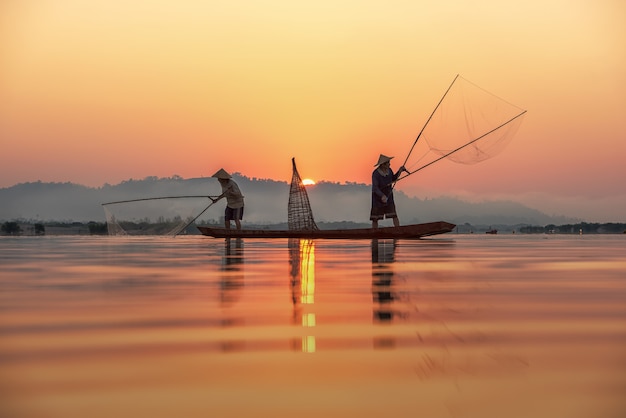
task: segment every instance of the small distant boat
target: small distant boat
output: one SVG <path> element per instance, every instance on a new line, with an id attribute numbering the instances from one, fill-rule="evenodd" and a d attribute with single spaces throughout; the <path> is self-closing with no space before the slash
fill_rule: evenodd
<path id="1" fill-rule="evenodd" d="M 493 234 L 493 235 L 497 234 L 498 230 L 497 232 L 497 229 L 493 229 L 493 228 L 488 230 L 487 229 L 486 234 Z"/>
<path id="2" fill-rule="evenodd" d="M 325 230 L 321 229 L 301 230 L 280 230 L 258 229 L 229 229 L 221 227 L 213 227 L 199 226 L 197 227 L 203 235 L 218 238 L 280 238 L 329 239 L 412 239 L 447 233 L 452 231 L 457 225 L 442 221 L 435 222 L 391 227 L 348 229 L 339 229 Z"/>

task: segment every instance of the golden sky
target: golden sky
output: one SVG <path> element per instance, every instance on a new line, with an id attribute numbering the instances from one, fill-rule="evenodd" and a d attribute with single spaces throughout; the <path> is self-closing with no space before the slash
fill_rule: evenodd
<path id="1" fill-rule="evenodd" d="M 626 3 L 621 0 L 534 0 L 507 3 L 500 0 L 406 1 L 319 0 L 314 2 L 262 1 L 6 0 L 0 3 L 0 144 L 4 152 L 0 172 L 0 188 L 31 181 L 73 182 L 93 186 L 152 176 L 208 177 L 221 167 L 252 177 L 289 181 L 292 157 L 296 157 L 301 176 L 326 181 L 369 183 L 379 153 L 394 156 L 397 169 L 426 120 L 456 73 L 529 112 L 512 143 L 500 156 L 477 165 L 464 166 L 442 161 L 397 184 L 399 189 L 416 196 L 458 195 L 469 199 L 512 198 L 556 214 L 575 207 L 568 216 L 588 216 L 626 222 L 625 158 L 626 148 Z"/>

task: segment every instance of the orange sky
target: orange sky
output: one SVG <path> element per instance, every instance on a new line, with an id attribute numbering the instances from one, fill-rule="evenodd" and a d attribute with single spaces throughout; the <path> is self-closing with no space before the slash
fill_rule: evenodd
<path id="1" fill-rule="evenodd" d="M 625 159 L 626 151 L 626 4 L 621 0 L 531 0 L 524 2 L 504 2 L 496 0 L 423 2 L 415 1 L 317 1 L 309 5 L 291 1 L 214 2 L 198 0 L 167 1 L 99 0 L 6 0 L 0 4 L 0 141 L 4 157 L 0 169 L 0 188 L 31 181 L 73 182 L 93 186 L 152 176 L 208 177 L 220 167 L 252 177 L 290 180 L 290 157 L 297 159 L 301 175 L 319 180 L 368 183 L 379 153 L 394 155 L 397 169 L 436 103 L 457 73 L 528 111 L 524 123 L 510 146 L 500 156 L 472 167 L 443 161 L 399 183 L 399 189 L 416 196 L 458 195 L 468 199 L 512 198 L 547 212 L 580 217 L 590 221 L 626 221 Z"/>

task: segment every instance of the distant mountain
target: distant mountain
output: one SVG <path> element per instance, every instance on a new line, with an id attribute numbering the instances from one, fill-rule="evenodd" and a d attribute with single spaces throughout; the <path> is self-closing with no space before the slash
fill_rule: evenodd
<path id="1" fill-rule="evenodd" d="M 163 178 L 149 177 L 142 180 L 128 180 L 119 184 L 93 188 L 71 183 L 24 183 L 0 190 L 0 221 L 18 220 L 104 222 L 106 217 L 101 203 L 140 198 L 189 195 L 219 195 L 222 189 L 214 178 L 202 178 L 184 179 L 179 177 Z M 535 225 L 560 224 L 578 221 L 572 218 L 549 216 L 539 211 L 511 201 L 487 201 L 479 203 L 470 203 L 451 197 L 431 199 L 422 199 L 407 196 L 401 191 L 395 191 L 396 204 L 401 222 L 405 224 L 443 220 L 461 225 L 467 223 L 475 225 L 509 225 L 526 224 Z M 368 222 L 371 196 L 370 186 L 365 184 L 321 182 L 308 188 L 312 209 L 317 222 Z M 236 173 L 232 175 L 245 195 L 246 204 L 244 221 L 251 223 L 277 223 L 286 221 L 289 183 L 267 179 L 249 178 Z M 219 201 L 206 215 L 207 219 L 219 220 L 223 213 L 224 203 Z"/>

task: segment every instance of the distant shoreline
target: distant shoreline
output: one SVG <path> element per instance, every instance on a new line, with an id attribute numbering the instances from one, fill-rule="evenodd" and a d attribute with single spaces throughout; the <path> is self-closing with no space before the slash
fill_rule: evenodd
<path id="1" fill-rule="evenodd" d="M 456 227 L 452 234 L 483 234 L 487 233 L 498 234 L 562 234 L 571 235 L 584 234 L 588 235 L 599 234 L 613 235 L 618 234 L 626 234 L 626 223 L 587 223 L 583 222 L 578 224 L 550 225 L 541 226 L 531 225 L 479 225 L 463 224 Z M 34 222 L 7 221 L 1 224 L 0 236 L 45 236 L 84 235 L 104 236 L 109 235 L 106 222 Z M 318 226 L 322 229 L 344 229 L 368 227 L 369 224 L 346 221 L 347 222 L 318 222 Z M 243 228 L 260 229 L 286 229 L 286 224 L 282 223 L 260 225 L 248 224 Z M 136 232 L 128 235 L 160 235 L 156 233 L 150 233 L 150 230 L 157 230 L 158 224 L 154 223 L 155 228 Z M 186 229 L 184 235 L 201 235 L 194 224 Z"/>

